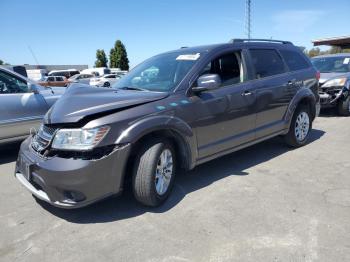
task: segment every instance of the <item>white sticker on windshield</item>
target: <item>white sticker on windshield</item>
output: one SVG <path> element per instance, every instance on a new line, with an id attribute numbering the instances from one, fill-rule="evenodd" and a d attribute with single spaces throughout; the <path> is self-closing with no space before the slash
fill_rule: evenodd
<path id="1" fill-rule="evenodd" d="M 343 62 L 343 64 L 349 64 L 350 60 L 350 58 L 345 58 Z"/>
<path id="2" fill-rule="evenodd" d="M 191 54 L 179 55 L 176 59 L 176 60 L 180 60 L 195 61 L 199 59 L 200 55 L 200 53 L 195 53 L 197 54 Z"/>

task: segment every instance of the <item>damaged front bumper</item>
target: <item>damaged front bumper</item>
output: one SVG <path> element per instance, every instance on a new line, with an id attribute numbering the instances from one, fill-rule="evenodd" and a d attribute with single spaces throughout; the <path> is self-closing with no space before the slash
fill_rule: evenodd
<path id="1" fill-rule="evenodd" d="M 62 208 L 77 208 L 85 206 L 112 195 L 122 192 L 124 173 L 130 149 L 130 143 L 117 148 L 106 155 L 98 159 L 69 158 L 66 156 L 55 156 L 47 158 L 40 155 L 32 148 L 31 143 L 32 137 L 29 137 L 22 143 L 15 169 L 15 176 L 20 182 L 24 186 L 36 197 L 53 205 Z"/>
<path id="2" fill-rule="evenodd" d="M 327 108 L 336 106 L 338 102 L 342 100 L 347 98 L 349 94 L 349 90 L 348 87 L 330 87 L 324 88 L 320 87 L 319 95 L 320 97 L 320 103 L 322 108 Z"/>

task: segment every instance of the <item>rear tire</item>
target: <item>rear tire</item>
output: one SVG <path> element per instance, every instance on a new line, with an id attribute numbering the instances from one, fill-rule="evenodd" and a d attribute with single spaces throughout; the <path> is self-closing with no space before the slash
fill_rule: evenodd
<path id="1" fill-rule="evenodd" d="M 289 146 L 297 148 L 298 147 L 304 146 L 306 144 L 309 137 L 310 132 L 312 128 L 312 122 L 311 118 L 310 109 L 306 106 L 299 106 L 295 111 L 292 119 L 289 131 L 285 137 L 285 141 Z"/>
<path id="2" fill-rule="evenodd" d="M 110 87 L 110 83 L 109 82 L 105 82 L 103 85 L 103 87 Z"/>
<path id="3" fill-rule="evenodd" d="M 132 186 L 134 195 L 137 201 L 147 206 L 155 207 L 160 205 L 166 200 L 170 193 L 172 188 L 176 171 L 177 165 L 175 157 L 175 151 L 173 145 L 167 140 L 153 140 L 145 144 L 137 156 L 133 172 Z"/>
<path id="4" fill-rule="evenodd" d="M 337 107 L 338 114 L 342 116 L 350 116 L 350 95 L 347 95 L 349 96 L 345 99 L 338 102 Z"/>

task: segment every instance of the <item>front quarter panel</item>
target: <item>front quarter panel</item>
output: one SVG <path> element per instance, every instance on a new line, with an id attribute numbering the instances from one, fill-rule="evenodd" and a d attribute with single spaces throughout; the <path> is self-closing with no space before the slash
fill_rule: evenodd
<path id="1" fill-rule="evenodd" d="M 111 127 L 111 130 L 103 140 L 99 146 L 104 146 L 114 144 L 134 144 L 141 138 L 146 135 L 156 131 L 171 131 L 185 143 L 189 160 L 190 168 L 192 168 L 193 163 L 197 157 L 197 142 L 195 134 L 191 125 L 194 119 L 192 106 L 194 106 L 194 104 L 190 102 L 190 99 L 186 99 L 181 95 L 175 95 L 168 97 L 168 98 L 138 106 L 93 120 L 86 124 L 84 128 L 94 128 L 92 127 L 107 125 Z"/>

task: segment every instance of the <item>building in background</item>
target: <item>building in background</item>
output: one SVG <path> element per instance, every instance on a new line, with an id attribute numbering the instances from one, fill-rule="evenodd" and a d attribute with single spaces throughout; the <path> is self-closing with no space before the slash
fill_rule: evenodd
<path id="1" fill-rule="evenodd" d="M 350 36 L 340 36 L 338 37 L 326 38 L 314 40 L 312 42 L 314 46 L 319 46 L 324 45 L 338 47 L 341 49 L 349 49 L 350 47 Z"/>

